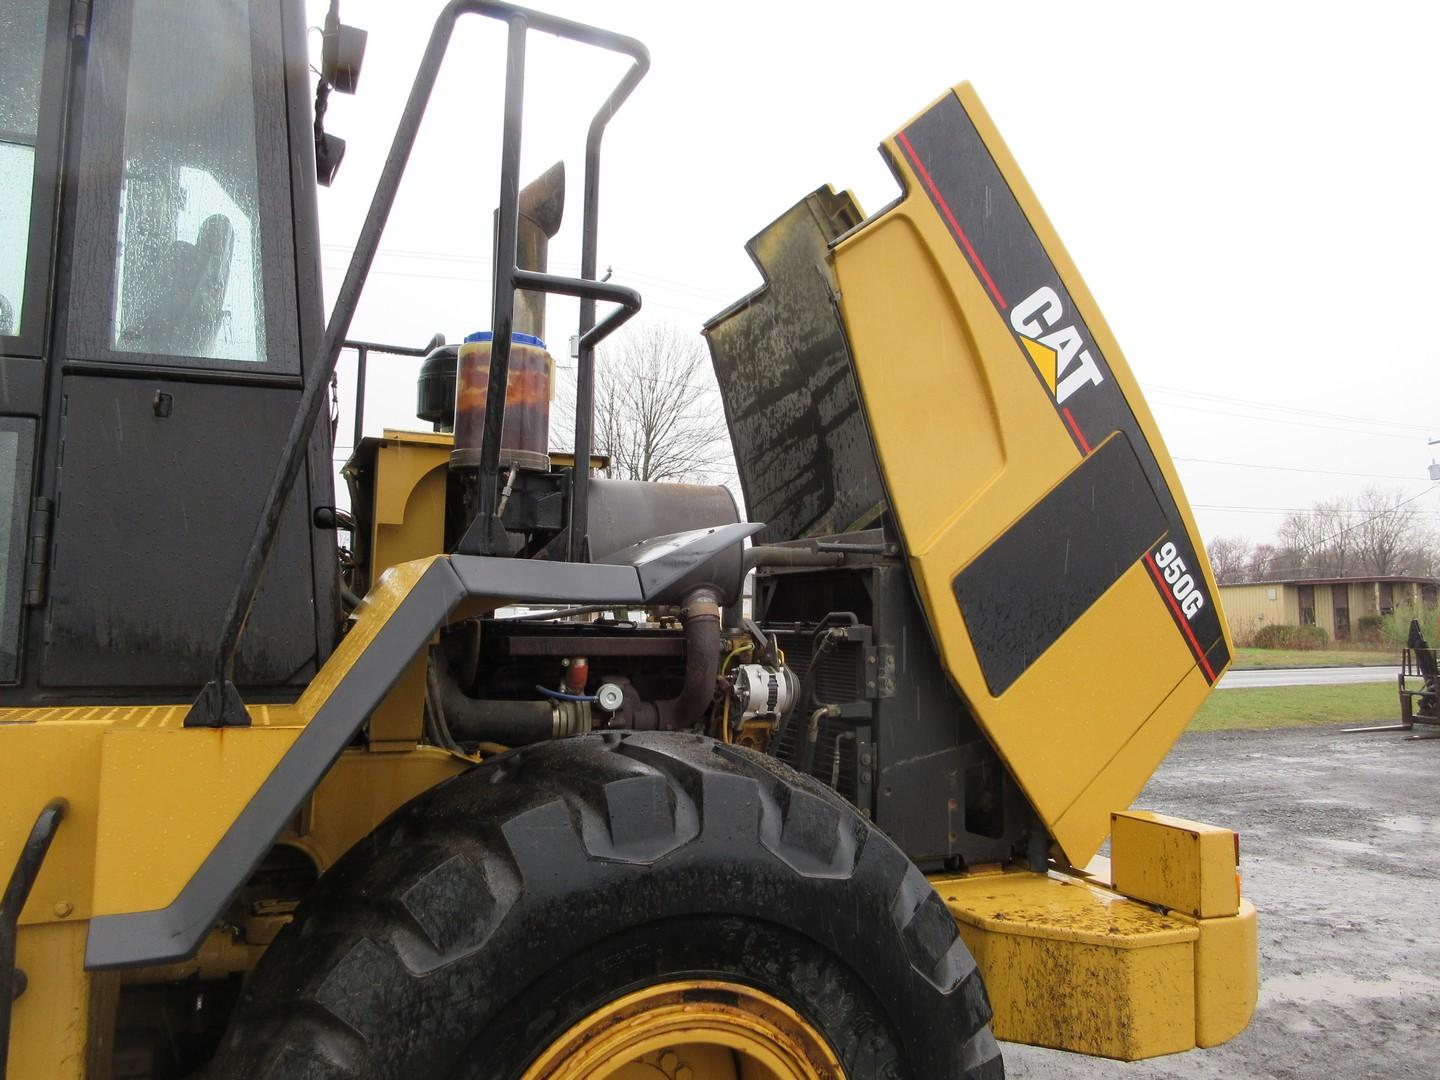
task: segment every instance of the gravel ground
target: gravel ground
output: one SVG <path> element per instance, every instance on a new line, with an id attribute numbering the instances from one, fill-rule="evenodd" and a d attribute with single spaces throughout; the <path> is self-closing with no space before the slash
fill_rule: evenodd
<path id="1" fill-rule="evenodd" d="M 1006 1074 L 1013 1078 L 1181 1078 L 1440 1077 L 1440 739 L 1407 742 L 1399 733 L 1344 735 L 1336 728 L 1196 733 L 1183 736 L 1135 805 L 1239 829 L 1245 893 L 1258 907 L 1261 986 L 1257 1011 L 1245 1033 L 1219 1047 L 1129 1065 L 1005 1043 Z"/>

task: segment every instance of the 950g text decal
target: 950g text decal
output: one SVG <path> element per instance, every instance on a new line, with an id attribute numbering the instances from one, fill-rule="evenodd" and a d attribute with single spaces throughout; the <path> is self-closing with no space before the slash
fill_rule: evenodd
<path id="1" fill-rule="evenodd" d="M 1174 543 L 1166 542 L 1154 555 L 1155 564 L 1163 571 L 1163 575 L 1187 620 L 1192 619 L 1204 607 L 1205 597 L 1196 587 L 1196 583 L 1186 565 L 1184 558 L 1180 556 Z"/>

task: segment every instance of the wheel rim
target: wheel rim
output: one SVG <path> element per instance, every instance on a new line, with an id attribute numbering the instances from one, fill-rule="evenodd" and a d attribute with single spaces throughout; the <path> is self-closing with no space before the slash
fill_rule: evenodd
<path id="1" fill-rule="evenodd" d="M 628 994 L 593 1011 L 552 1043 L 526 1072 L 521 1080 L 844 1080 L 844 1070 L 820 1032 L 783 1002 L 755 988 L 718 980 L 685 980 L 659 984 Z"/>

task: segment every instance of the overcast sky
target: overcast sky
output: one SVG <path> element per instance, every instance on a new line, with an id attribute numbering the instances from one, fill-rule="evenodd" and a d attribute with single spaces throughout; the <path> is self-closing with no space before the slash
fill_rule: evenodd
<path id="1" fill-rule="evenodd" d="M 720 3 L 552 0 L 545 9 L 640 37 L 652 50 L 653 69 L 609 127 L 603 160 L 599 265 L 644 294 L 644 318 L 669 320 L 689 331 L 760 282 L 742 247 L 766 223 L 823 182 L 850 189 L 871 213 L 897 194 L 876 145 L 956 81 L 973 82 L 1100 304 L 1159 421 L 1204 535 L 1270 536 L 1287 510 L 1380 483 L 1440 518 L 1426 472 L 1440 428 L 1433 411 L 1440 262 L 1440 145 L 1436 130 L 1440 5 L 952 3 Z M 457 33 L 351 335 L 418 345 L 440 330 L 452 341 L 489 324 L 491 211 L 496 202 L 504 33 L 499 22 L 468 18 Z M 327 286 L 338 286 L 439 2 L 342 0 L 343 18 L 371 32 L 358 95 L 333 98 L 326 126 L 349 143 L 336 186 L 320 194 Z M 551 269 L 577 273 L 583 140 L 589 117 L 628 61 L 531 34 L 522 179 L 564 157 L 571 176 L 565 228 L 551 246 Z M 414 364 L 374 361 L 366 430 L 414 426 Z M 551 300 L 548 335 L 561 362 L 577 316 L 573 303 Z M 342 367 L 342 395 L 353 393 L 352 368 Z M 326 4 L 309 0 L 317 24 Z"/>

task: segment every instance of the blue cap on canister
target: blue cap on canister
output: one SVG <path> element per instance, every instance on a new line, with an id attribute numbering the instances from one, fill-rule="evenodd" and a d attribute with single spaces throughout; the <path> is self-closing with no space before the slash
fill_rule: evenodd
<path id="1" fill-rule="evenodd" d="M 535 336 L 518 332 L 512 332 L 511 339 L 513 344 L 520 344 L 539 348 L 543 350 L 547 348 L 544 341 Z M 493 340 L 493 332 L 488 330 L 471 333 L 464 338 L 464 343 L 488 342 Z"/>

